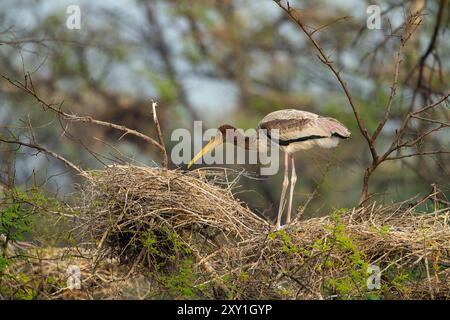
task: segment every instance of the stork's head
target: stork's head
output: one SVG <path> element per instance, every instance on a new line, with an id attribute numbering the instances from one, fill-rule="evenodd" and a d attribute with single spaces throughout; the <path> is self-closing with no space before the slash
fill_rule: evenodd
<path id="1" fill-rule="evenodd" d="M 234 140 L 236 138 L 233 136 L 233 132 L 237 129 L 231 125 L 225 124 L 219 127 L 215 136 L 210 139 L 210 140 L 201 151 L 194 156 L 187 166 L 188 169 L 199 159 L 205 154 L 206 154 L 211 151 L 217 146 L 227 141 L 230 141 L 232 135 Z"/>

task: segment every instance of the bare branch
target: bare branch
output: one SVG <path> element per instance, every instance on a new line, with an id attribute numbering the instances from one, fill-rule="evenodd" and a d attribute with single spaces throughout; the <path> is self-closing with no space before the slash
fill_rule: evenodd
<path id="1" fill-rule="evenodd" d="M 399 49 L 397 55 L 396 59 L 394 75 L 394 79 L 391 87 L 391 91 L 387 104 L 383 119 L 382 120 L 378 125 L 372 136 L 373 141 L 377 139 L 380 133 L 384 127 L 390 115 L 393 102 L 395 95 L 396 97 L 396 92 L 398 83 L 398 79 L 399 75 L 400 65 L 403 59 L 403 50 L 405 42 L 401 41 Z"/>
<path id="2" fill-rule="evenodd" d="M 63 111 L 58 107 L 54 104 L 50 104 L 41 99 L 35 91 L 29 88 L 24 84 L 18 81 L 10 79 L 10 78 L 0 73 L 0 77 L 4 79 L 17 88 L 24 91 L 28 94 L 35 98 L 35 100 L 43 106 L 44 110 L 50 110 L 58 115 L 63 119 L 67 121 L 74 122 L 78 122 L 89 123 L 110 128 L 122 131 L 125 135 L 130 134 L 140 138 L 150 143 L 157 148 L 162 152 L 166 152 L 164 146 L 152 138 L 135 130 L 129 128 L 125 126 L 103 121 L 95 119 L 89 116 L 80 116 L 72 114 L 67 113 Z"/>
<path id="3" fill-rule="evenodd" d="M 428 155 L 445 154 L 450 154 L 450 151 L 444 151 L 438 150 L 436 151 L 419 152 L 415 153 L 409 154 L 392 157 L 388 157 L 384 160 L 388 161 L 402 159 L 411 157 Z"/>
<path id="4" fill-rule="evenodd" d="M 330 69 L 337 79 L 341 86 L 345 94 L 350 105 L 357 122 L 360 131 L 365 139 L 367 140 L 373 159 L 377 159 L 378 157 L 375 147 L 373 145 L 372 140 L 368 132 L 364 122 L 360 115 L 351 95 L 346 82 L 342 78 L 339 72 L 335 67 L 330 59 L 319 44 L 313 37 L 311 33 L 306 28 L 303 22 L 297 17 L 293 15 L 294 9 L 292 9 L 288 2 L 286 7 L 281 4 L 281 0 L 274 0 L 275 3 L 298 25 L 308 38 L 318 52 L 318 57 L 322 63 L 324 63 Z"/>
<path id="5" fill-rule="evenodd" d="M 450 122 L 445 122 L 433 119 L 426 118 L 415 115 L 410 116 L 413 118 L 415 118 L 424 121 L 432 123 L 439 124 L 443 126 L 450 126 Z"/>
<path id="6" fill-rule="evenodd" d="M 341 17 L 334 20 L 315 29 L 310 33 L 311 36 L 315 35 L 313 34 L 328 27 L 340 21 L 345 20 L 352 18 L 352 16 L 343 16 L 345 17 Z"/>
<path id="7" fill-rule="evenodd" d="M 152 104 L 153 118 L 156 128 L 158 136 L 159 142 L 159 143 L 162 147 L 161 153 L 162 157 L 162 164 L 163 170 L 167 170 L 168 168 L 168 159 L 167 152 L 165 148 L 165 145 L 162 131 L 161 130 L 159 122 L 156 111 L 157 103 L 158 102 L 152 101 Z"/>
<path id="8" fill-rule="evenodd" d="M 450 94 L 450 88 L 445 95 L 435 102 L 423 107 L 416 111 L 411 113 L 410 116 L 413 116 L 426 111 L 440 105 L 443 102 L 449 98 Z"/>
<path id="9" fill-rule="evenodd" d="M 63 157 L 52 151 L 39 144 L 35 143 L 28 143 L 16 140 L 9 140 L 4 138 L 0 136 L 0 142 L 1 142 L 9 144 L 15 144 L 20 146 L 24 146 L 29 148 L 37 150 L 39 152 L 41 152 L 61 161 L 66 164 L 66 165 L 79 173 L 84 176 L 85 176 L 85 172 L 79 167 Z"/>

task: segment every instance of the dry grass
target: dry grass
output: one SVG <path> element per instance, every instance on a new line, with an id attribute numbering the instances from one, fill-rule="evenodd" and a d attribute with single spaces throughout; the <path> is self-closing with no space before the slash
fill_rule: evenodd
<path id="1" fill-rule="evenodd" d="M 227 184 L 226 176 L 216 171 L 196 171 L 187 173 L 176 171 L 163 172 L 155 168 L 115 166 L 102 171 L 90 171 L 88 182 L 82 187 L 83 203 L 81 209 L 81 223 L 77 230 L 95 243 L 96 249 L 93 254 L 94 265 L 110 256 L 130 267 L 130 273 L 143 272 L 160 283 L 157 289 L 171 293 L 171 297 L 205 298 L 302 299 L 362 298 L 407 299 L 433 299 L 450 297 L 450 242 L 449 209 L 445 208 L 429 213 L 420 212 L 419 205 L 427 202 L 428 198 L 414 204 L 408 202 L 387 206 L 375 205 L 336 212 L 327 217 L 299 221 L 278 232 L 265 220 L 257 216 L 232 196 L 232 184 Z M 382 271 L 380 290 L 367 289 L 368 265 L 377 265 Z"/>
<path id="2" fill-rule="evenodd" d="M 142 275 L 138 274 L 130 275 L 127 267 L 121 264 L 115 259 L 104 259 L 93 271 L 91 260 L 93 252 L 76 248 L 34 247 L 28 246 L 25 250 L 16 248 L 12 253 L 26 255 L 12 264 L 0 278 L 1 289 L 0 294 L 2 299 L 10 298 L 17 299 L 72 299 L 144 299 L 152 287 L 152 283 Z M 67 271 L 75 267 L 80 269 L 81 290 L 68 288 L 71 282 L 69 278 L 75 274 Z"/>
<path id="3" fill-rule="evenodd" d="M 113 166 L 101 171 L 86 172 L 87 179 L 81 187 L 76 207 L 69 209 L 76 218 L 76 226 L 73 231 L 78 237 L 78 245 L 71 248 L 39 248 L 21 243 L 7 251 L 13 262 L 0 277 L 0 298 L 81 299 L 150 298 L 265 299 L 450 299 L 450 213 L 448 207 L 439 209 L 434 195 L 415 201 L 338 210 L 325 217 L 295 222 L 283 230 L 275 231 L 271 223 L 255 214 L 233 197 L 233 190 L 237 177 L 220 170 L 196 170 L 188 173 L 130 166 Z M 81 271 L 82 290 L 67 289 L 67 267 L 71 265 L 79 266 Z M 381 288 L 372 290 L 367 287 L 368 269 L 371 265 L 379 267 L 381 272 Z M 426 205 L 431 203 L 434 209 L 424 212 Z"/>

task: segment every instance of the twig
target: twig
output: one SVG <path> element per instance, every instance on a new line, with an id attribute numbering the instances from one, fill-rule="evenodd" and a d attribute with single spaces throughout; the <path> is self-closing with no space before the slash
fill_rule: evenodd
<path id="1" fill-rule="evenodd" d="M 299 26 L 319 53 L 318 57 L 321 62 L 325 64 L 330 69 L 337 79 L 341 86 L 343 90 L 351 107 L 355 117 L 357 121 L 358 126 L 362 134 L 368 142 L 371 140 L 364 122 L 359 113 L 351 95 L 348 88 L 346 82 L 342 78 L 338 70 L 334 67 L 333 63 L 325 53 L 324 51 L 317 41 L 312 37 L 312 33 L 307 30 L 306 27 L 301 20 L 293 15 L 294 10 L 290 6 L 288 2 L 286 7 L 281 4 L 281 0 L 273 0 L 282 10 L 286 12 L 289 17 Z"/>
<path id="2" fill-rule="evenodd" d="M 391 115 L 393 103 L 396 96 L 399 83 L 400 72 L 400 68 L 403 58 L 403 50 L 407 42 L 422 23 L 422 14 L 420 11 L 409 14 L 404 23 L 398 28 L 399 34 L 393 34 L 400 42 L 398 51 L 395 60 L 394 74 L 391 87 L 391 91 L 386 106 L 383 117 L 372 134 L 369 133 L 348 88 L 347 84 L 343 79 L 338 69 L 334 65 L 329 55 L 327 55 L 317 40 L 313 37 L 315 33 L 323 27 L 310 31 L 288 2 L 284 6 L 281 0 L 273 0 L 300 28 L 317 51 L 319 60 L 328 67 L 335 76 L 343 90 L 351 107 L 359 129 L 361 133 L 366 141 L 371 154 L 372 161 L 365 170 L 363 180 L 363 184 L 359 204 L 361 205 L 370 197 L 369 190 L 369 179 L 383 161 L 398 159 L 402 157 L 389 157 L 393 151 L 413 146 L 421 141 L 426 136 L 447 126 L 447 123 L 433 120 L 428 122 L 440 123 L 440 126 L 427 131 L 421 134 L 415 139 L 402 144 L 401 139 L 405 133 L 410 119 L 416 117 L 418 113 L 424 112 L 435 107 L 447 99 L 448 94 L 437 102 L 405 115 L 404 120 L 391 145 L 386 152 L 379 154 L 376 147 L 376 142 Z M 437 34 L 436 30 L 440 28 L 437 22 L 433 35 L 433 39 L 426 56 L 430 54 L 435 45 Z M 442 0 L 438 19 L 442 19 Z M 409 156 L 426 154 L 424 153 L 416 153 Z"/>
<path id="3" fill-rule="evenodd" d="M 332 25 L 342 20 L 346 20 L 352 18 L 352 16 L 343 16 L 345 17 L 341 17 L 334 20 L 319 27 L 313 30 L 310 34 L 311 36 L 315 33 Z"/>
<path id="4" fill-rule="evenodd" d="M 436 151 L 420 152 L 409 154 L 398 156 L 392 157 L 388 157 L 384 160 L 388 161 L 402 159 L 410 157 L 421 156 L 429 155 L 444 154 L 450 154 L 450 151 L 442 151 L 438 150 Z"/>
<path id="5" fill-rule="evenodd" d="M 37 150 L 39 152 L 41 152 L 53 157 L 65 163 L 66 165 L 79 173 L 84 176 L 86 175 L 84 171 L 78 166 L 74 164 L 68 160 L 52 151 L 49 150 L 41 145 L 35 143 L 33 144 L 20 141 L 16 140 L 10 140 L 0 137 L 0 142 L 6 143 L 9 144 L 15 144 L 20 146 L 24 146 L 29 148 Z"/>
<path id="6" fill-rule="evenodd" d="M 158 106 L 157 102 L 156 102 L 152 100 L 152 104 L 153 118 L 156 128 L 158 136 L 159 141 L 159 145 L 163 148 L 160 148 L 161 155 L 162 159 L 162 166 L 165 172 L 168 168 L 168 159 L 167 152 L 165 146 L 163 134 L 161 130 L 159 121 L 157 115 L 156 111 L 156 107 Z"/>
<path id="7" fill-rule="evenodd" d="M 393 102 L 394 98 L 396 95 L 400 66 L 401 63 L 403 59 L 403 50 L 405 42 L 401 41 L 399 49 L 397 54 L 394 75 L 394 79 L 391 87 L 391 91 L 387 104 L 383 119 L 382 120 L 378 125 L 372 136 L 372 140 L 375 141 L 378 137 L 378 136 L 384 127 L 390 115 Z"/>
<path id="8" fill-rule="evenodd" d="M 29 88 L 19 81 L 15 81 L 4 75 L 0 73 L 0 77 L 7 81 L 11 84 L 19 89 L 24 91 L 33 97 L 34 97 L 37 102 L 43 106 L 44 110 L 48 109 L 54 112 L 62 118 L 67 121 L 74 122 L 78 122 L 89 123 L 110 128 L 122 131 L 125 135 L 130 134 L 138 137 L 150 143 L 161 151 L 165 153 L 165 147 L 149 136 L 141 133 L 135 130 L 129 128 L 125 126 L 103 121 L 95 119 L 89 116 L 80 116 L 72 114 L 67 113 L 63 111 L 54 104 L 50 104 L 41 99 L 35 91 Z"/>

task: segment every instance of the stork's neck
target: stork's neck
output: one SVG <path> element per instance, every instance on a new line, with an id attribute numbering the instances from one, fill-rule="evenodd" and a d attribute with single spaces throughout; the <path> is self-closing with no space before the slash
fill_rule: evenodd
<path id="1" fill-rule="evenodd" d="M 258 145 L 256 136 L 245 136 L 238 130 L 234 127 L 230 125 L 221 125 L 218 129 L 221 133 L 224 144 L 226 142 L 231 143 L 239 147 L 243 148 L 247 150 L 256 150 Z"/>

